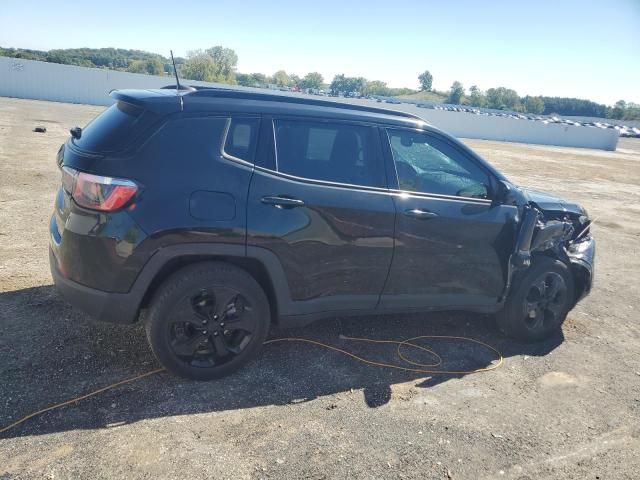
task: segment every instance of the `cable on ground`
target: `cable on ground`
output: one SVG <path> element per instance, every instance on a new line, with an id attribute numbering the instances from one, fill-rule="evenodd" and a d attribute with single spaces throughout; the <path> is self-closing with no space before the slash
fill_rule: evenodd
<path id="1" fill-rule="evenodd" d="M 363 338 L 341 336 L 340 338 L 349 341 L 379 344 L 397 344 L 397 356 L 407 364 L 412 366 L 403 366 L 370 360 L 359 356 L 346 350 L 318 341 L 297 337 L 285 337 L 267 340 L 264 345 L 282 342 L 292 342 L 309 344 L 341 353 L 365 364 L 377 367 L 394 369 L 409 372 L 433 375 L 440 374 L 463 375 L 490 371 L 499 368 L 503 362 L 503 356 L 497 349 L 481 341 L 467 337 L 455 336 L 446 336 L 424 335 L 400 341 L 394 340 L 378 340 Z M 475 343 L 486 348 L 495 354 L 496 360 L 486 367 L 468 370 L 453 370 L 435 369 L 443 363 L 442 358 L 432 349 L 412 342 L 422 339 L 453 340 Z M 0 434 L 14 428 L 30 419 L 45 413 L 86 399 L 125 384 L 131 383 L 166 370 L 163 368 L 159 368 L 103 387 L 86 394 L 55 404 L 29 414 L 7 426 L 0 429 Z M 436 359 L 436 363 L 426 364 L 418 363 L 407 358 L 402 352 L 402 347 L 410 347 L 427 352 Z"/>

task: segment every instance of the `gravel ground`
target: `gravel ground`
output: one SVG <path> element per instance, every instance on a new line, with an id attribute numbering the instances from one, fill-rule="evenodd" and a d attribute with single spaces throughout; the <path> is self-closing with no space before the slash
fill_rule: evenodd
<path id="1" fill-rule="evenodd" d="M 466 335 L 492 344 L 504 354 L 505 363 L 498 371 L 462 376 L 412 374 L 366 366 L 334 352 L 297 344 L 269 344 L 258 359 L 231 377 L 208 383 L 189 382 L 161 373 L 32 419 L 0 436 L 0 479 L 29 478 L 346 478 L 576 478 L 640 478 L 640 328 L 638 324 L 640 258 L 640 141 L 623 139 L 617 152 L 536 146 L 472 140 L 467 142 L 518 183 L 542 189 L 582 202 L 597 220 L 598 259 L 595 291 L 571 312 L 561 336 L 537 345 L 520 345 L 501 336 L 487 317 L 459 313 L 329 320 L 306 328 L 272 334 L 297 336 L 324 341 L 379 361 L 396 362 L 394 348 L 349 342 L 340 336 L 401 339 L 422 335 Z M 83 125 L 103 108 L 97 107 L 0 98 L 0 427 L 30 412 L 157 367 L 141 328 L 94 323 L 64 303 L 52 288 L 47 259 L 48 221 L 59 176 L 53 157 L 71 126 Z M 447 368 L 475 368 L 489 366 L 493 357 L 481 348 L 441 341 L 427 342 L 443 356 Z M 38 125 L 47 126 L 44 134 L 31 131 Z"/>

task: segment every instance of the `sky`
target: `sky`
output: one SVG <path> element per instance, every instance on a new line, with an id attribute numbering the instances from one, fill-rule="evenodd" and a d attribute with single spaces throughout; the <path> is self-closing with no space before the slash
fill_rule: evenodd
<path id="1" fill-rule="evenodd" d="M 311 71 L 319 71 L 328 83 L 336 73 L 385 81 L 391 87 L 418 87 L 417 76 L 426 69 L 432 73 L 436 90 L 448 90 L 455 79 L 467 88 L 474 84 L 483 89 L 502 86 L 514 89 L 521 95 L 540 95 L 584 98 L 611 105 L 620 99 L 640 103 L 640 0 L 585 0 L 491 1 L 369 0 L 365 2 L 326 0 L 316 2 L 292 1 L 117 0 L 84 2 L 63 0 L 0 0 L 0 46 L 46 50 L 58 48 L 105 47 L 140 49 L 168 56 L 170 48 L 178 56 L 184 56 L 191 50 L 220 45 L 234 49 L 239 58 L 238 72 L 261 72 L 269 75 L 280 69 L 302 76 Z"/>

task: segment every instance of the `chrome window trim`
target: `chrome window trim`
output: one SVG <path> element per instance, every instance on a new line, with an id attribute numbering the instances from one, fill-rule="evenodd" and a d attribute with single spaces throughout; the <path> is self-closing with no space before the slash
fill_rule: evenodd
<path id="1" fill-rule="evenodd" d="M 428 198 L 436 200 L 450 200 L 462 202 L 466 203 L 483 204 L 489 205 L 493 204 L 493 200 L 487 199 L 449 195 L 421 192 L 417 192 L 405 190 L 393 189 L 388 190 L 400 196 L 413 197 Z"/>
<path id="2" fill-rule="evenodd" d="M 247 166 L 253 167 L 254 163 L 226 153 L 224 149 L 225 147 L 232 120 L 233 122 L 233 117 L 229 116 L 227 119 L 224 132 L 222 138 L 220 149 L 220 154 L 223 158 L 240 163 Z"/>
<path id="3" fill-rule="evenodd" d="M 272 176 L 284 178 L 288 180 L 333 188 L 347 189 L 352 190 L 365 191 L 373 193 L 383 193 L 398 196 L 412 196 L 437 200 L 449 200 L 467 203 L 488 204 L 492 204 L 492 200 L 486 199 L 477 199 L 469 197 L 465 197 L 451 196 L 418 192 L 413 192 L 395 189 L 349 184 L 299 177 L 270 169 L 255 165 L 255 172 L 266 174 Z"/>
<path id="4" fill-rule="evenodd" d="M 281 172 L 256 165 L 254 169 L 273 176 L 282 177 L 287 179 L 304 183 L 309 183 L 318 185 L 353 189 L 385 192 L 390 192 L 388 188 L 359 185 L 335 182 L 324 180 L 319 180 L 305 177 L 301 177 Z"/>
<path id="5" fill-rule="evenodd" d="M 273 139 L 273 146 L 275 165 L 276 172 L 278 172 L 278 154 L 276 140 L 276 135 L 275 118 L 271 117 L 271 123 Z"/>

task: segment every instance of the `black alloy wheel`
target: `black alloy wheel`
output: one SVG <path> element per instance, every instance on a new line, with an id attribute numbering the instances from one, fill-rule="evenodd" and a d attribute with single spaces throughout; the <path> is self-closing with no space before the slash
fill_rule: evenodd
<path id="1" fill-rule="evenodd" d="M 538 256 L 533 259 L 531 266 L 517 275 L 502 310 L 496 314 L 497 323 L 501 330 L 509 336 L 521 341 L 532 342 L 543 340 L 559 332 L 568 312 L 574 303 L 575 291 L 573 274 L 565 263 L 558 259 L 544 256 Z"/>
<path id="2" fill-rule="evenodd" d="M 184 297 L 175 305 L 170 314 L 172 321 L 168 324 L 171 348 L 175 354 L 193 367 L 210 367 L 227 363 L 242 352 L 250 342 L 254 331 L 258 328 L 259 319 L 255 318 L 252 307 L 240 292 L 226 287 L 216 286 L 198 291 Z"/>
<path id="3" fill-rule="evenodd" d="M 543 274 L 531 284 L 523 303 L 523 311 L 526 326 L 532 330 L 544 329 L 545 325 L 556 325 L 563 315 L 567 304 L 567 285 L 563 278 L 560 274 L 553 272 L 548 272 Z"/>
<path id="4" fill-rule="evenodd" d="M 161 286 L 153 299 L 146 319 L 148 339 L 155 355 L 163 366 L 177 375 L 198 380 L 207 380 L 223 376 L 240 367 L 256 354 L 266 339 L 270 322 L 270 307 L 264 291 L 249 273 L 235 266 L 221 262 L 204 262 L 183 268 L 169 277 Z"/>

